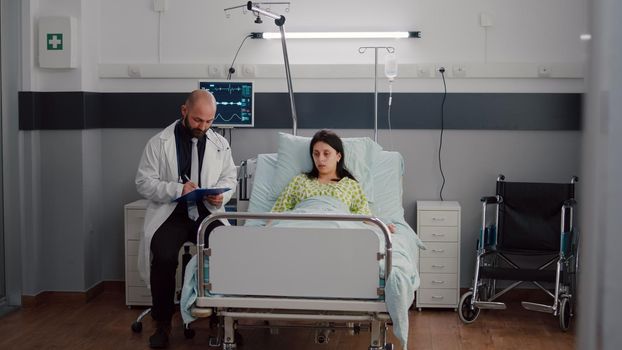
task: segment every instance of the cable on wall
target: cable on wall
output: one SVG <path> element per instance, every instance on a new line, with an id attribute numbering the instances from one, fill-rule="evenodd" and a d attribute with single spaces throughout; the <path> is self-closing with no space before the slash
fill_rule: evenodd
<path id="1" fill-rule="evenodd" d="M 252 36 L 251 34 L 247 34 L 243 39 L 235 54 L 235 55 L 228 70 L 227 80 L 231 80 L 232 74 L 234 74 L 235 73 L 234 64 L 241 49 L 246 40 Z"/>
<path id="2" fill-rule="evenodd" d="M 447 90 L 445 78 L 444 73 L 446 68 L 442 67 L 438 69 L 442 78 L 444 88 L 444 92 L 441 105 L 441 120 L 439 144 L 438 158 L 439 162 L 439 168 L 442 179 L 442 184 L 439 193 L 440 200 L 443 201 L 443 191 L 446 181 L 442 167 L 442 160 L 441 156 L 443 140 L 444 126 L 444 107 L 446 99 L 447 94 Z"/>

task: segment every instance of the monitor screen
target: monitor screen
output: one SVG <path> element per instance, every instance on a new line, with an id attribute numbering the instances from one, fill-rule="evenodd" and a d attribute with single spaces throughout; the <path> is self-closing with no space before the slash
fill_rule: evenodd
<path id="1" fill-rule="evenodd" d="M 254 123 L 254 91 L 252 82 L 228 81 L 199 81 L 199 88 L 210 91 L 214 96 L 217 102 L 217 109 L 215 118 L 212 126 L 221 128 L 234 127 L 253 127 Z"/>

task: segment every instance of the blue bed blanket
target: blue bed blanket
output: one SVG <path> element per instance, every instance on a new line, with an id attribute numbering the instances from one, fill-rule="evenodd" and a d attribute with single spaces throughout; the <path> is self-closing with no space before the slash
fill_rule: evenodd
<path id="1" fill-rule="evenodd" d="M 393 223 L 397 229 L 395 233 L 391 235 L 393 247 L 393 256 L 391 273 L 385 281 L 385 299 L 388 311 L 393 322 L 393 332 L 402 344 L 403 349 L 407 349 L 408 331 L 408 310 L 413 301 L 415 291 L 420 283 L 417 267 L 417 254 L 419 247 L 424 248 L 416 234 L 404 220 L 394 219 L 390 222 L 384 222 L 388 224 Z M 361 222 L 339 221 L 275 221 L 267 224 L 274 227 L 327 228 L 361 228 L 372 229 L 379 237 L 380 246 L 378 251 L 384 251 L 385 243 L 383 234 L 377 226 L 365 224 Z M 338 214 L 347 214 L 348 210 L 342 202 L 331 197 L 320 196 L 307 199 L 299 204 L 291 213 L 319 214 L 323 213 Z M 189 312 L 196 299 L 196 276 L 197 266 L 195 256 L 188 265 L 185 274 L 185 283 L 182 290 L 181 310 L 184 322 L 188 323 L 194 320 Z M 380 261 L 380 274 L 384 277 L 384 261 Z M 251 226 L 261 224 L 258 222 L 246 222 Z"/>

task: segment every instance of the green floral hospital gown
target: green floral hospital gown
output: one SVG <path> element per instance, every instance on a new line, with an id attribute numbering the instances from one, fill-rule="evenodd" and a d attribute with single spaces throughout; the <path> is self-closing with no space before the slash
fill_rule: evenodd
<path id="1" fill-rule="evenodd" d="M 321 183 L 316 179 L 309 179 L 305 174 L 301 174 L 293 178 L 278 198 L 272 209 L 273 212 L 279 212 L 288 211 L 294 209 L 297 204 L 306 199 L 316 196 L 328 196 L 336 198 L 346 204 L 352 214 L 372 215 L 365 195 L 359 183 L 351 178 L 345 177 L 339 181 L 325 184 Z"/>

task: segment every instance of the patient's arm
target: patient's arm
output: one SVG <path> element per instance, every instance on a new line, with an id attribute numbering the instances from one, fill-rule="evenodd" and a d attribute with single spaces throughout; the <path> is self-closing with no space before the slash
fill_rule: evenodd
<path id="1" fill-rule="evenodd" d="M 300 176 L 295 176 L 281 193 L 277 199 L 270 212 L 282 212 L 292 210 L 299 201 L 297 190 L 300 188 L 301 178 Z"/>
<path id="2" fill-rule="evenodd" d="M 396 226 L 392 223 L 386 225 L 390 232 L 391 233 L 395 233 L 396 231 Z M 374 226 L 377 226 L 369 222 L 365 221 L 364 223 L 367 224 Z"/>

